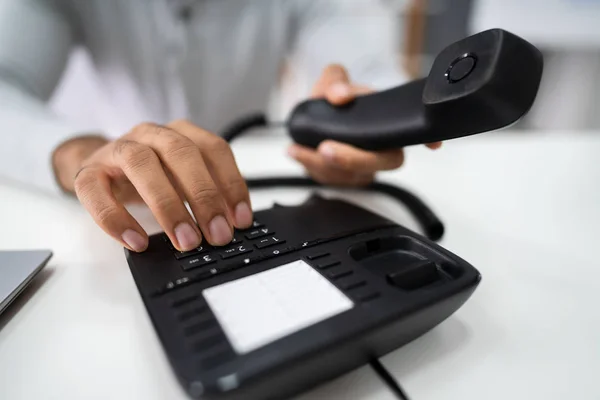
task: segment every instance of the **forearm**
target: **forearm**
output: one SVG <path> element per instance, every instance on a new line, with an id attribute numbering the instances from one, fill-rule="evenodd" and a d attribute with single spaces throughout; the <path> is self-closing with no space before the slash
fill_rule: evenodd
<path id="1" fill-rule="evenodd" d="M 62 169 L 66 163 L 54 157 L 54 152 L 59 146 L 76 136 L 81 130 L 55 115 L 48 106 L 48 102 L 64 70 L 74 39 L 69 19 L 63 13 L 63 8 L 57 6 L 60 1 L 34 0 L 1 0 L 0 5 L 0 177 L 48 191 L 59 193 L 67 189 L 59 182 L 66 182 L 66 177 L 56 177 L 54 172 Z M 62 154 L 72 153 L 62 150 Z"/>
<path id="2" fill-rule="evenodd" d="M 60 193 L 61 189 L 57 184 L 52 163 L 52 154 L 59 145 L 74 136 L 79 129 L 66 123 L 53 114 L 43 102 L 14 86 L 0 80 L 0 177 L 12 181 L 55 193 Z"/>

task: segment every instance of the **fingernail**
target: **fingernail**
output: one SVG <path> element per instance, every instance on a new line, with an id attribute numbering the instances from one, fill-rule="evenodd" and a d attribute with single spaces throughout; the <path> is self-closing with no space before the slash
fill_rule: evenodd
<path id="1" fill-rule="evenodd" d="M 224 245 L 230 243 L 233 238 L 232 233 L 228 224 L 226 220 L 223 216 L 216 216 L 209 224 L 209 230 L 210 234 L 213 244 L 218 245 Z"/>
<path id="2" fill-rule="evenodd" d="M 176 238 L 181 250 L 189 250 L 194 248 L 198 246 L 200 239 L 196 231 L 192 228 L 190 224 L 186 223 L 179 223 L 174 230 Z"/>
<path id="3" fill-rule="evenodd" d="M 128 228 L 122 235 L 122 240 L 132 249 L 137 252 L 142 252 L 147 247 L 147 243 L 143 236 L 134 230 Z"/>
<path id="4" fill-rule="evenodd" d="M 328 161 L 333 162 L 335 159 L 335 149 L 329 144 L 323 144 L 319 149 L 320 154 L 322 154 Z"/>
<path id="5" fill-rule="evenodd" d="M 249 227 L 252 222 L 252 214 L 251 210 L 249 206 L 246 202 L 241 202 L 236 206 L 235 211 L 235 217 L 236 223 L 238 227 Z"/>
<path id="6" fill-rule="evenodd" d="M 336 83 L 331 87 L 331 91 L 335 96 L 342 97 L 347 97 L 351 95 L 351 91 L 349 85 L 344 83 L 339 82 L 341 83 Z"/>

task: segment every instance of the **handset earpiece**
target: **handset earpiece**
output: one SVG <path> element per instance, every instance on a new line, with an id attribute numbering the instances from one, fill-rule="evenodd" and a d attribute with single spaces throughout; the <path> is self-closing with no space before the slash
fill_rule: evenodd
<path id="1" fill-rule="evenodd" d="M 329 139 L 346 143 L 368 150 L 382 150 L 447 140 L 500 129 L 514 123 L 529 111 L 537 95 L 543 71 L 543 58 L 541 52 L 534 46 L 520 37 L 501 29 L 492 29 L 473 35 L 448 46 L 437 56 L 427 77 L 393 88 L 372 94 L 361 96 L 343 106 L 333 106 L 325 100 L 309 100 L 301 103 L 294 108 L 286 124 L 292 139 L 299 144 L 315 148 L 323 141 Z"/>

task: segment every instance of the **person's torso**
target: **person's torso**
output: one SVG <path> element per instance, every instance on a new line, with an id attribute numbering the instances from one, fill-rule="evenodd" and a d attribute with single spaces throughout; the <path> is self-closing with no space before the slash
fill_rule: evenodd
<path id="1" fill-rule="evenodd" d="M 264 110 L 272 90 L 279 80 L 280 71 L 290 40 L 293 10 L 287 0 L 72 0 L 74 20 L 83 44 L 90 52 L 105 89 L 110 96 L 111 100 L 135 110 L 129 117 L 132 123 L 144 119 L 163 123 L 176 118 L 187 118 L 208 129 L 218 131 L 231 120 L 244 113 Z"/>

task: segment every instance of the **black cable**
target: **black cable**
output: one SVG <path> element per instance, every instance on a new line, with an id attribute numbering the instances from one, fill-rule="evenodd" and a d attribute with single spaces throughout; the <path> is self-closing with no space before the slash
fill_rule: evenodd
<path id="1" fill-rule="evenodd" d="M 382 193 L 386 194 L 405 205 L 413 215 L 426 237 L 433 241 L 437 241 L 443 236 L 444 230 L 444 226 L 435 213 L 422 201 L 419 198 L 408 191 L 399 187 L 379 182 L 375 182 L 363 188 L 365 190 Z M 327 188 L 327 187 L 309 178 L 301 177 L 282 177 L 252 178 L 246 179 L 247 184 L 250 189 L 257 189 L 277 187 L 318 187 Z M 338 188 L 343 191 L 346 188 Z M 351 189 L 356 191 L 356 188 Z"/>
<path id="2" fill-rule="evenodd" d="M 230 142 L 237 137 L 245 133 L 251 129 L 255 128 L 266 127 L 270 125 L 266 115 L 263 113 L 255 113 L 247 115 L 236 120 L 231 124 L 221 133 L 221 137 L 228 142 Z"/>
<path id="3" fill-rule="evenodd" d="M 391 375 L 385 368 L 378 359 L 373 359 L 369 362 L 371 366 L 375 372 L 397 397 L 402 400 L 411 400 L 398 382 Z"/>
<path id="4" fill-rule="evenodd" d="M 374 191 L 387 194 L 405 205 L 411 212 L 419 224 L 426 237 L 433 241 L 438 241 L 443 237 L 445 230 L 444 225 L 435 213 L 418 197 L 407 190 L 397 186 L 378 182 L 376 182 L 367 187 Z"/>
<path id="5" fill-rule="evenodd" d="M 415 218 L 427 238 L 434 241 L 440 240 L 444 233 L 444 225 L 434 212 L 418 197 L 407 190 L 396 186 L 379 182 L 375 182 L 361 189 L 368 191 L 372 191 L 386 194 L 406 206 Z M 265 114 L 259 112 L 242 117 L 236 120 L 225 129 L 220 136 L 229 142 L 255 128 L 267 128 L 286 125 L 283 123 L 276 123 L 270 122 Z M 326 187 L 311 179 L 303 177 L 270 177 L 262 178 L 246 179 L 249 189 L 280 187 Z"/>

